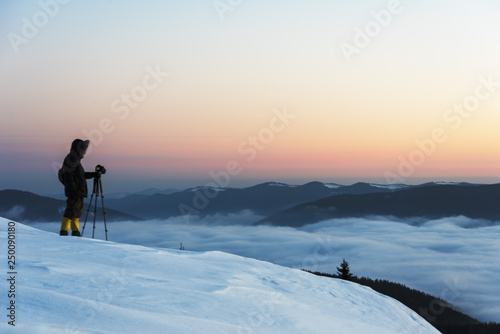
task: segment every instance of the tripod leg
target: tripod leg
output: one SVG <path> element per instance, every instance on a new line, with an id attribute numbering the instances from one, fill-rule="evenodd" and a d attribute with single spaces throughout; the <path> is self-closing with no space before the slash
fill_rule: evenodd
<path id="1" fill-rule="evenodd" d="M 96 214 L 97 208 L 96 209 L 97 203 L 97 199 L 98 195 L 96 193 L 94 205 L 94 209 L 93 226 L 92 235 L 92 239 L 94 239 L 95 227 L 96 218 Z"/>
<path id="2" fill-rule="evenodd" d="M 99 179 L 99 183 L 101 198 L 102 205 L 103 217 L 104 225 L 105 229 L 105 233 L 106 241 L 108 241 L 107 232 L 106 218 L 105 215 L 104 198 L 102 188 L 102 184 L 101 179 Z"/>
<path id="3" fill-rule="evenodd" d="M 92 239 L 94 239 L 95 227 L 96 218 L 97 208 L 97 199 L 99 195 L 99 190 L 97 185 L 97 181 L 98 182 L 96 178 L 94 178 L 94 182 L 93 189 L 94 187 L 93 193 L 97 194 L 96 195 L 95 197 L 94 208 L 94 213 L 93 224 Z"/>
<path id="4" fill-rule="evenodd" d="M 92 204 L 92 200 L 94 195 L 94 193 L 92 193 L 89 203 L 87 210 L 87 211 L 85 219 L 82 230 L 81 236 L 83 237 L 84 232 L 88 216 L 91 204 Z"/>

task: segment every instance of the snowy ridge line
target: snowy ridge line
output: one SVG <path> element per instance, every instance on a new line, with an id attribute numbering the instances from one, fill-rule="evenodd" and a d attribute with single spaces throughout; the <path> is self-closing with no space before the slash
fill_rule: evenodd
<path id="1" fill-rule="evenodd" d="M 378 184 L 370 183 L 369 185 L 376 188 L 387 189 L 393 190 L 402 189 L 410 187 L 410 186 L 402 184 L 388 184 L 382 185 L 384 184 Z"/>
<path id="2" fill-rule="evenodd" d="M 345 281 L 319 277 L 297 270 L 221 252 L 193 252 L 161 249 L 72 237 L 63 237 L 16 223 L 20 252 L 19 274 L 22 278 L 19 323 L 20 334 L 41 332 L 53 324 L 64 324 L 64 330 L 97 333 L 284 333 L 330 333 L 333 327 L 344 333 L 439 333 L 418 315 L 395 300 L 375 292 L 369 288 Z M 0 218 L 0 238 L 5 240 L 7 221 Z M 2 333 L 10 330 L 4 321 L 0 326 Z"/>

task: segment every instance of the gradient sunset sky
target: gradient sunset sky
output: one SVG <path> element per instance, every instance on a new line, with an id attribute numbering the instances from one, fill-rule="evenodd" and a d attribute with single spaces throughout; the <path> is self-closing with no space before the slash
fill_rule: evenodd
<path id="1" fill-rule="evenodd" d="M 332 0 L 292 1 L 279 0 L 103 1 L 42 0 L 38 1 L 3 1 L 0 5 L 0 111 L 0 189 L 13 188 L 45 194 L 63 192 L 54 171 L 61 164 L 74 138 L 89 139 L 92 143 L 91 151 L 81 162 L 88 171 L 100 162 L 109 170 L 103 182 L 107 192 L 137 191 L 149 188 L 184 188 L 213 182 L 213 175 L 230 175 L 228 187 L 240 187 L 271 180 L 299 184 L 314 180 L 349 184 L 357 181 L 418 183 L 445 180 L 493 183 L 500 182 L 500 26 L 498 1 L 362 0 L 349 2 Z"/>

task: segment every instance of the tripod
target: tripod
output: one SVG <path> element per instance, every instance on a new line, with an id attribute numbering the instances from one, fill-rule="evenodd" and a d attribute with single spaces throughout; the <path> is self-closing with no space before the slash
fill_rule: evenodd
<path id="1" fill-rule="evenodd" d="M 95 226 L 96 222 L 97 203 L 97 199 L 100 193 L 101 197 L 102 207 L 105 232 L 106 241 L 108 240 L 107 235 L 107 230 L 105 214 L 104 203 L 101 178 L 101 173 L 97 172 L 97 176 L 93 180 L 93 191 L 90 199 L 84 224 L 82 230 L 82 238 L 84 233 L 84 232 L 89 212 L 95 194 L 94 207 L 94 213 L 93 224 L 92 239 L 94 239 Z"/>

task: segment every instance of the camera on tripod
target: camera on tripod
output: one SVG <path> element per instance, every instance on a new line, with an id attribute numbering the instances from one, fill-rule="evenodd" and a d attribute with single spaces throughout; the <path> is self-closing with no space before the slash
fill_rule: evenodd
<path id="1" fill-rule="evenodd" d="M 97 212 L 97 199 L 100 194 L 101 200 L 101 204 L 105 231 L 106 241 L 108 240 L 107 233 L 107 228 L 105 215 L 104 202 L 104 198 L 102 188 L 101 175 L 106 173 L 106 169 L 101 165 L 96 165 L 95 169 L 93 181 L 93 189 L 86 215 L 81 234 L 83 237 L 91 205 L 93 204 L 94 208 L 93 227 L 92 234 L 92 238 L 94 238 L 95 225 Z M 93 203 L 94 195 L 95 197 L 94 203 Z"/>
<path id="2" fill-rule="evenodd" d="M 100 174 L 104 174 L 106 173 L 106 169 L 101 165 L 97 165 L 95 168 L 95 172 Z"/>

